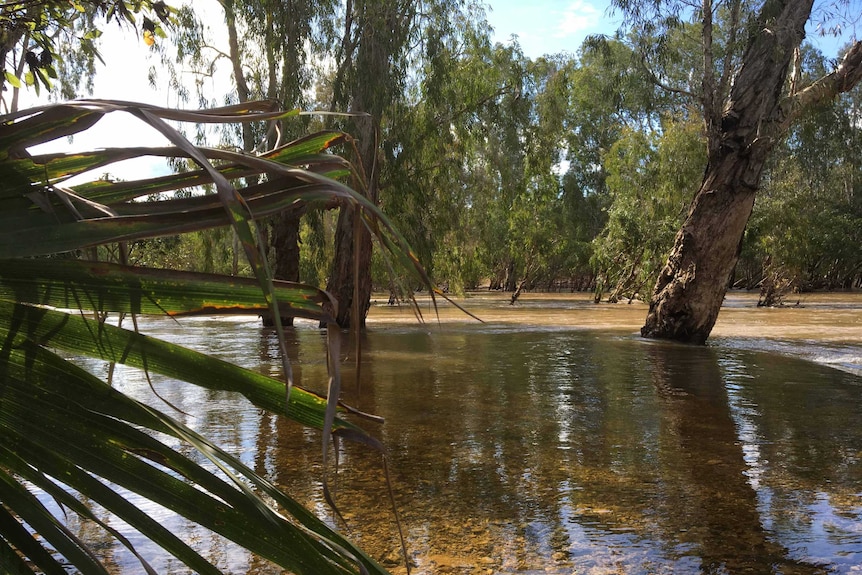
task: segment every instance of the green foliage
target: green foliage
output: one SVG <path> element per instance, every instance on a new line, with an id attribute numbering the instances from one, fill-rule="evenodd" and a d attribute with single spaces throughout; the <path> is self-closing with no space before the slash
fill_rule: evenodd
<path id="1" fill-rule="evenodd" d="M 323 174 L 342 172 L 343 161 L 322 152 L 339 138 L 330 133 L 309 137 L 259 157 L 195 148 L 162 121 L 166 118 L 182 121 L 249 121 L 281 118 L 282 114 L 263 112 L 259 104 L 200 112 L 183 112 L 104 101 L 85 101 L 4 116 L 0 125 L 1 218 L 4 223 L 0 267 L 0 504 L 0 554 L 4 566 L 21 573 L 60 573 L 71 567 L 83 573 L 106 573 L 98 558 L 34 492 L 41 490 L 67 513 L 97 526 L 110 538 L 136 553 L 129 540 L 101 510 L 124 522 L 200 574 L 218 571 L 198 550 L 178 538 L 126 497 L 128 492 L 165 507 L 293 573 L 386 573 L 374 561 L 235 457 L 166 414 L 132 399 L 67 358 L 89 357 L 165 375 L 203 388 L 241 393 L 259 407 L 321 430 L 324 452 L 333 433 L 374 445 L 376 441 L 335 413 L 339 379 L 337 364 L 330 363 L 330 402 L 290 385 L 290 367 L 285 363 L 286 382 L 251 372 L 235 365 L 105 322 L 107 314 L 156 314 L 273 313 L 333 322 L 323 307 L 330 297 L 316 287 L 273 281 L 257 245 L 248 208 L 269 214 L 297 200 L 339 199 L 364 205 L 367 223 L 398 258 L 408 249 L 380 213 L 360 196 Z M 34 144 L 79 133 L 110 112 L 129 113 L 163 132 L 175 145 L 170 155 L 193 158 L 201 170 L 137 182 L 97 181 L 65 188 L 63 182 L 92 168 L 137 155 L 142 151 L 110 149 L 91 153 L 32 156 L 26 150 Z M 175 245 L 177 233 L 226 226 L 236 232 L 254 278 L 188 273 L 92 261 L 81 256 L 100 250 L 127 259 L 122 242 L 137 240 Z M 134 201 L 155 193 L 215 182 L 218 194 L 144 202 Z M 268 175 L 269 182 L 237 188 L 230 184 L 249 174 Z M 206 154 L 222 160 L 215 169 Z M 138 556 L 147 573 L 153 570 Z"/>
<path id="2" fill-rule="evenodd" d="M 310 126 L 338 125 L 358 138 L 341 151 L 365 158 L 365 171 L 374 175 L 380 202 L 440 285 L 456 292 L 482 286 L 543 288 L 563 285 L 610 290 L 612 299 L 631 296 L 653 283 L 650 277 L 668 244 L 667 225 L 685 211 L 681 180 L 697 183 L 703 165 L 701 144 L 676 150 L 681 161 L 660 158 L 674 147 L 663 139 L 681 130 L 694 138 L 705 107 L 701 13 L 683 2 L 615 2 L 627 25 L 613 38 L 590 38 L 577 53 L 525 58 L 517 44 L 493 45 L 481 6 L 439 0 L 419 6 L 414 2 L 350 3 L 351 15 L 333 2 L 287 4 L 259 0 L 227 3 L 238 31 L 236 56 L 246 90 L 220 96 L 205 92 L 206 82 L 194 86 L 203 101 L 274 97 L 286 107 L 371 111 L 377 123 L 350 116 L 299 116 L 281 124 L 286 139 Z M 809 163 L 846 156 L 853 128 L 835 131 L 844 104 L 825 108 L 793 137 L 801 151 L 770 172 L 768 186 L 777 186 L 775 197 L 791 197 L 781 189 L 852 186 L 851 161 L 842 159 L 843 177 Z M 176 250 L 163 251 L 160 243 L 151 244 L 146 260 L 189 269 L 248 274 L 254 270 L 233 259 L 235 236 L 222 230 L 183 236 Z M 717 99 L 726 97 L 731 73 L 738 65 L 752 13 L 750 4 L 714 2 L 711 55 Z M 747 286 L 759 282 L 767 250 L 774 269 L 813 269 L 811 263 L 776 264 L 786 258 L 756 239 L 781 219 L 775 214 L 817 204 L 830 194 L 821 193 L 793 205 L 766 199 L 758 202 L 738 278 Z M 298 266 L 304 280 L 323 286 L 331 276 L 336 249 L 330 240 L 334 217 L 301 216 Z M 175 12 L 177 57 L 204 77 L 222 55 L 209 48 L 230 35 L 222 28 L 207 32 L 188 9 Z M 826 262 L 825 246 L 841 258 L 842 264 L 800 276 L 799 285 L 837 285 L 815 277 L 846 275 L 843 285 L 851 283 L 856 260 L 851 250 L 820 239 L 806 248 L 806 260 Z M 815 215 L 836 214 L 816 227 L 840 239 L 854 225 L 855 203 L 830 204 Z M 234 125 L 219 134 L 218 146 L 246 148 L 267 140 L 266 125 L 256 122 L 247 133 Z M 394 266 L 378 253 L 371 264 L 375 289 L 389 290 Z M 804 51 L 805 82 L 830 70 L 826 61 Z M 686 161 L 683 169 L 661 172 L 660 164 Z M 655 166 L 648 169 L 636 164 L 637 140 L 641 138 L 640 159 Z M 789 235 L 798 235 L 796 227 L 814 224 L 787 220 Z M 635 189 L 649 200 L 641 210 Z M 415 281 L 396 276 L 395 284 Z M 619 154 L 632 159 L 626 167 Z"/>
<path id="3" fill-rule="evenodd" d="M 0 13 L 0 59 L 5 71 L 0 83 L 5 91 L 7 81 L 16 93 L 23 83 L 32 88 L 38 95 L 43 87 L 49 91 L 57 90 L 53 80 L 59 80 L 59 95 L 66 100 L 77 96 L 82 84 L 87 93 L 91 93 L 96 60 L 102 60 L 98 50 L 98 40 L 102 33 L 101 28 L 113 23 L 129 26 L 143 37 L 145 45 L 151 45 L 156 36 L 166 37 L 162 26 L 170 26 L 172 10 L 162 1 L 143 0 L 135 1 L 116 0 L 105 2 L 84 0 L 79 2 L 47 1 L 4 4 Z M 6 102 L 8 108 L 15 112 L 17 99 L 14 95 L 11 102 Z"/>
<path id="4" fill-rule="evenodd" d="M 755 208 L 746 237 L 739 278 L 743 287 L 753 287 L 764 281 L 781 283 L 787 290 L 838 289 L 856 287 L 862 274 L 862 251 L 860 242 L 862 225 L 862 202 L 859 197 L 862 178 L 858 158 L 862 150 L 862 134 L 858 120 L 862 97 L 858 88 L 839 97 L 836 102 L 811 109 L 793 129 L 783 146 L 779 147 L 764 179 L 763 189 Z M 819 53 L 809 50 L 804 55 L 804 73 L 819 76 L 825 68 L 825 62 Z"/>
<path id="5" fill-rule="evenodd" d="M 605 159 L 605 168 L 609 174 L 607 183 L 612 199 L 605 228 L 595 242 L 594 263 L 601 281 L 596 290 L 610 289 L 609 301 L 613 302 L 625 297 L 643 297 L 657 276 L 672 245 L 675 234 L 686 214 L 693 192 L 700 183 L 705 163 L 705 145 L 699 124 L 667 118 L 663 121 L 661 131 L 648 134 L 630 129 L 614 144 Z"/>

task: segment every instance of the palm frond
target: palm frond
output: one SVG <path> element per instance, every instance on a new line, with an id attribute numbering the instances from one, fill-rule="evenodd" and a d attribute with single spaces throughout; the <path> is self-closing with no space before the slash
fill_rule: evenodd
<path id="1" fill-rule="evenodd" d="M 99 525 L 122 545 L 133 548 L 119 528 L 91 513 L 85 499 L 112 513 L 198 573 L 218 572 L 205 556 L 159 524 L 129 500 L 129 492 L 155 502 L 289 570 L 301 574 L 386 573 L 381 566 L 291 498 L 222 449 L 174 419 L 127 396 L 59 354 L 96 358 L 159 373 L 197 386 L 240 393 L 257 406 L 322 431 L 323 439 L 333 433 L 379 448 L 379 442 L 335 411 L 339 381 L 337 366 L 332 367 L 329 401 L 290 385 L 290 364 L 283 364 L 287 381 L 280 381 L 191 350 L 99 320 L 107 313 L 184 315 L 269 312 L 276 320 L 285 314 L 333 323 L 324 306 L 330 295 L 312 286 L 273 281 L 254 221 L 301 202 L 324 206 L 351 204 L 361 206 L 368 225 L 401 260 L 415 264 L 404 241 L 375 206 L 336 179 L 349 172 L 349 165 L 326 150 L 343 139 L 340 133 L 320 132 L 257 156 L 193 146 L 169 122 L 244 122 L 283 119 L 297 113 L 276 111 L 268 101 L 204 111 L 178 111 L 126 102 L 87 100 L 32 109 L 0 118 L 0 327 L 0 560 L 17 572 L 62 573 L 68 563 L 83 573 L 105 573 L 100 561 L 42 501 L 45 495 L 70 512 Z M 85 248 L 229 225 L 237 231 L 255 278 L 241 278 L 142 268 L 78 259 Z M 31 147 L 87 130 L 108 113 L 128 113 L 162 132 L 172 145 L 159 148 L 114 148 L 76 153 L 31 155 Z M 69 185 L 71 179 L 141 155 L 192 159 L 200 169 L 132 182 L 95 181 Z M 167 192 L 214 184 L 217 194 L 166 198 Z M 163 437 L 181 441 L 183 449 L 174 448 Z M 161 193 L 161 201 L 139 201 Z M 185 455 L 190 446 L 199 456 Z"/>

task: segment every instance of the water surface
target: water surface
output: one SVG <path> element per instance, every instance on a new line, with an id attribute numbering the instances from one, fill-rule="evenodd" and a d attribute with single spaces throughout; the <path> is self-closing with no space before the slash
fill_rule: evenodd
<path id="1" fill-rule="evenodd" d="M 859 296 L 807 298 L 798 309 L 759 310 L 749 296 L 731 296 L 707 347 L 695 347 L 641 340 L 636 334 L 646 312 L 642 304 L 592 305 L 585 296 L 526 296 L 510 307 L 505 294 L 465 301 L 486 323 L 471 321 L 446 304 L 439 309 L 439 323 L 431 307 L 422 306 L 427 323 L 420 326 L 406 308 L 375 307 L 363 342 L 361 382 L 352 384 L 354 350 L 345 342 L 345 399 L 359 408 L 383 416 L 385 425 L 362 424 L 387 445 L 396 500 L 406 534 L 414 573 L 515 574 L 806 573 L 862 573 L 862 305 Z M 225 445 L 333 524 L 335 519 L 322 501 L 319 435 L 266 414 L 230 393 L 202 391 L 159 379 L 157 390 L 190 415 L 177 417 Z M 357 446 L 341 445 L 334 494 L 353 538 L 395 573 L 404 573 L 379 455 Z M 143 330 L 278 376 L 275 336 L 252 318 L 199 318 L 182 320 L 148 319 Z M 300 322 L 291 333 L 290 349 L 298 384 L 321 391 L 326 380 L 322 334 L 311 324 Z M 266 574 L 279 572 L 161 510 L 154 510 L 206 551 L 221 568 L 234 572 Z M 141 375 L 121 369 L 116 384 L 129 394 L 158 405 Z M 156 557 L 151 561 L 160 572 L 186 573 L 177 562 Z M 120 572 L 132 572 L 134 562 L 119 549 L 111 549 Z"/>

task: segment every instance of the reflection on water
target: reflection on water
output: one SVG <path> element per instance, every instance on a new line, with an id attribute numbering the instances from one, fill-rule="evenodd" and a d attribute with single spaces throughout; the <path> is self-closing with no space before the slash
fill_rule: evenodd
<path id="1" fill-rule="evenodd" d="M 663 573 L 859 573 L 862 558 L 862 381 L 851 360 L 843 372 L 815 362 L 819 358 L 862 356 L 862 307 L 808 307 L 804 326 L 842 318 L 829 339 L 797 335 L 802 310 L 756 310 L 739 305 L 731 307 L 711 346 L 697 348 L 642 340 L 634 335 L 643 318 L 643 306 L 587 306 L 585 298 L 546 298 L 527 298 L 515 308 L 485 300 L 475 310 L 490 323 L 472 323 L 441 309 L 441 325 L 416 325 L 406 310 L 377 309 L 363 344 L 362 381 L 358 390 L 348 383 L 345 400 L 386 418 L 386 424 L 373 430 L 388 446 L 397 500 L 416 573 L 658 574 Z M 332 522 L 320 492 L 319 436 L 257 410 L 231 394 L 196 390 L 157 380 L 157 390 L 189 415 L 177 417 L 220 442 Z M 342 444 L 335 494 L 353 538 L 396 573 L 403 573 L 379 458 L 362 447 Z M 149 320 L 150 332 L 275 375 L 280 370 L 273 335 L 252 319 Z M 317 390 L 326 382 L 322 335 L 310 324 L 300 323 L 291 333 L 291 351 L 298 383 Z M 279 572 L 160 511 L 224 569 L 237 573 Z M 125 369 L 118 374 L 118 386 L 134 396 L 153 401 L 144 378 Z M 152 560 L 159 572 L 186 573 L 176 562 Z M 751 326 L 743 322 L 744 313 L 763 325 L 757 339 L 744 337 Z M 135 565 L 121 550 L 112 550 L 117 565 Z M 794 316 L 780 333 L 781 314 Z M 350 379 L 352 355 L 344 366 Z M 763 338 L 777 332 L 781 340 Z"/>

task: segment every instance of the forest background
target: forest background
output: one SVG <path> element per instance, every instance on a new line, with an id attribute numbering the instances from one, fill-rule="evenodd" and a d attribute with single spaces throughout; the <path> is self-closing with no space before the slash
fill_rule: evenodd
<path id="1" fill-rule="evenodd" d="M 238 2 L 224 0 L 173 6 L 173 20 L 160 25 L 152 48 L 143 43 L 142 29 L 121 31 L 123 53 L 147 53 L 149 62 L 136 70 L 156 90 L 133 99 L 165 99 L 161 105 L 210 107 L 263 98 L 277 99 L 282 107 L 328 113 L 303 115 L 283 126 L 287 139 L 321 127 L 342 129 L 358 138 L 356 147 L 341 151 L 365 168 L 367 192 L 401 229 L 435 282 L 451 294 L 482 288 L 505 290 L 592 290 L 597 300 L 647 299 L 704 172 L 706 146 L 698 103 L 701 73 L 700 24 L 683 11 L 667 36 L 645 28 L 622 29 L 605 37 L 591 37 L 569 51 L 528 57 L 516 36 L 502 41 L 489 24 L 487 5 L 441 0 Z M 807 112 L 772 154 L 744 240 L 731 287 L 761 290 L 762 304 L 776 304 L 786 293 L 818 289 L 847 289 L 862 286 L 862 143 L 859 87 Z M 340 247 L 338 229 L 352 230 L 336 210 L 321 211 L 301 206 L 265 224 L 277 276 L 337 289 L 348 286 L 340 301 L 352 299 L 351 270 L 339 272 L 338 261 L 353 262 L 352 247 Z M 132 249 L 133 262 L 156 267 L 248 275 L 230 229 L 223 229 L 139 242 Z M 846 44 L 855 39 L 860 7 L 851 2 L 818 5 L 796 64 L 803 84 L 832 71 Z M 99 27 L 84 18 L 73 23 L 51 97 L 61 99 L 84 95 L 111 81 L 111 67 L 98 68 L 93 45 L 75 41 Z M 198 142 L 250 152 L 271 137 L 264 125 L 196 132 Z M 369 258 L 370 292 L 416 289 L 376 252 Z M 604 12 L 609 32 L 619 24 L 612 12 Z M 342 111 L 367 112 L 372 117 L 328 115 Z M 658 44 L 646 57 L 641 46 Z"/>

